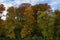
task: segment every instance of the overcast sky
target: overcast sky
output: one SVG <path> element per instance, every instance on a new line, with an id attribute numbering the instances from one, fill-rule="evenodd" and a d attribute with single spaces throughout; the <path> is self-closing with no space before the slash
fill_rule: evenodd
<path id="1" fill-rule="evenodd" d="M 17 6 L 22 3 L 29 3 L 33 5 L 41 3 L 47 3 L 51 6 L 52 10 L 59 9 L 60 9 L 60 0 L 0 0 L 0 4 L 4 4 L 7 10 L 7 8 L 13 6 Z M 6 14 L 8 12 L 4 11 L 3 14 Z"/>

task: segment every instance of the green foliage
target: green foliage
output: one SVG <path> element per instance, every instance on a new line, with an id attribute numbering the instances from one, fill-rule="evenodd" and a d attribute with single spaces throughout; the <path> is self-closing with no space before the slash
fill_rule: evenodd
<path id="1" fill-rule="evenodd" d="M 60 10 L 56 10 L 54 11 L 55 15 L 55 19 L 54 22 L 55 20 L 54 25 L 54 36 L 56 37 L 53 37 L 57 40 L 59 40 L 60 38 L 59 39 L 60 34 L 59 30 L 60 32 L 59 28 L 60 30 Z"/>
<path id="2" fill-rule="evenodd" d="M 8 39 L 13 40 L 60 40 L 60 10 L 55 10 L 54 12 L 50 11 L 50 6 L 47 4 L 37 4 L 33 6 L 31 4 L 27 3 L 25 3 L 21 4 L 18 8 L 13 7 L 9 7 L 7 10 L 8 12 L 6 16 L 7 17 L 5 21 L 4 19 L 4 21 L 0 19 L 0 37 L 3 37 L 7 39 L 5 40 L 10 40 Z M 1 7 L 0 9 L 2 10 Z M 4 6 L 3 7 L 4 9 Z"/>

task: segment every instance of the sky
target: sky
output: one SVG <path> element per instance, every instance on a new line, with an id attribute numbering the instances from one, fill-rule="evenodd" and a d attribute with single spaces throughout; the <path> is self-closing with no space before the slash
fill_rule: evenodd
<path id="1" fill-rule="evenodd" d="M 16 7 L 20 5 L 22 3 L 29 3 L 33 5 L 43 3 L 48 3 L 51 7 L 52 11 L 53 10 L 59 9 L 60 11 L 60 0 L 0 0 L 0 4 L 4 4 L 6 9 L 3 13 L 5 16 L 7 12 L 6 10 L 10 7 L 12 6 L 16 6 Z M 7 17 L 2 17 L 2 19 L 6 18 Z"/>
<path id="2" fill-rule="evenodd" d="M 33 5 L 41 3 L 47 3 L 51 6 L 52 10 L 59 9 L 60 9 L 60 0 L 0 0 L 0 4 L 4 4 L 6 8 L 6 9 L 11 6 L 17 6 L 22 3 L 29 3 Z"/>

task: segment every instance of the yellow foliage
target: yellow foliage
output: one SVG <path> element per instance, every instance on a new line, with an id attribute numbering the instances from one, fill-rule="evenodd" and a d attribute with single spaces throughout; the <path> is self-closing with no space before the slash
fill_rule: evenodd
<path id="1" fill-rule="evenodd" d="M 12 32 L 7 32 L 7 35 L 6 36 L 12 39 L 13 37 L 15 40 L 15 34 L 12 30 Z"/>
<path id="2" fill-rule="evenodd" d="M 21 32 L 21 38 L 23 38 L 31 34 L 32 30 L 30 27 L 26 26 L 25 25 Z"/>
<path id="3" fill-rule="evenodd" d="M 37 17 L 39 18 L 43 17 L 47 15 L 47 12 L 43 12 Z"/>
<path id="4" fill-rule="evenodd" d="M 27 12 L 29 12 L 33 10 L 31 9 L 33 8 L 29 7 L 24 10 Z"/>

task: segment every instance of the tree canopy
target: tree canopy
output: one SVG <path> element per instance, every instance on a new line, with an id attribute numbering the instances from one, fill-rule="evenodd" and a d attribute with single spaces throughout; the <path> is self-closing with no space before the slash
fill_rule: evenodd
<path id="1" fill-rule="evenodd" d="M 48 3 L 42 4 L 31 5 L 30 3 L 23 3 L 18 6 L 20 7 L 15 7 L 13 6 L 8 8 L 7 10 L 8 12 L 6 16 L 6 20 L 4 20 L 0 19 L 0 38 L 4 38 L 0 40 L 60 40 L 60 10 L 54 10 L 54 12 L 52 11 L 50 5 L 46 4 Z M 2 13 L 5 9 L 4 5 L 2 3 L 0 6 L 0 13 Z"/>

